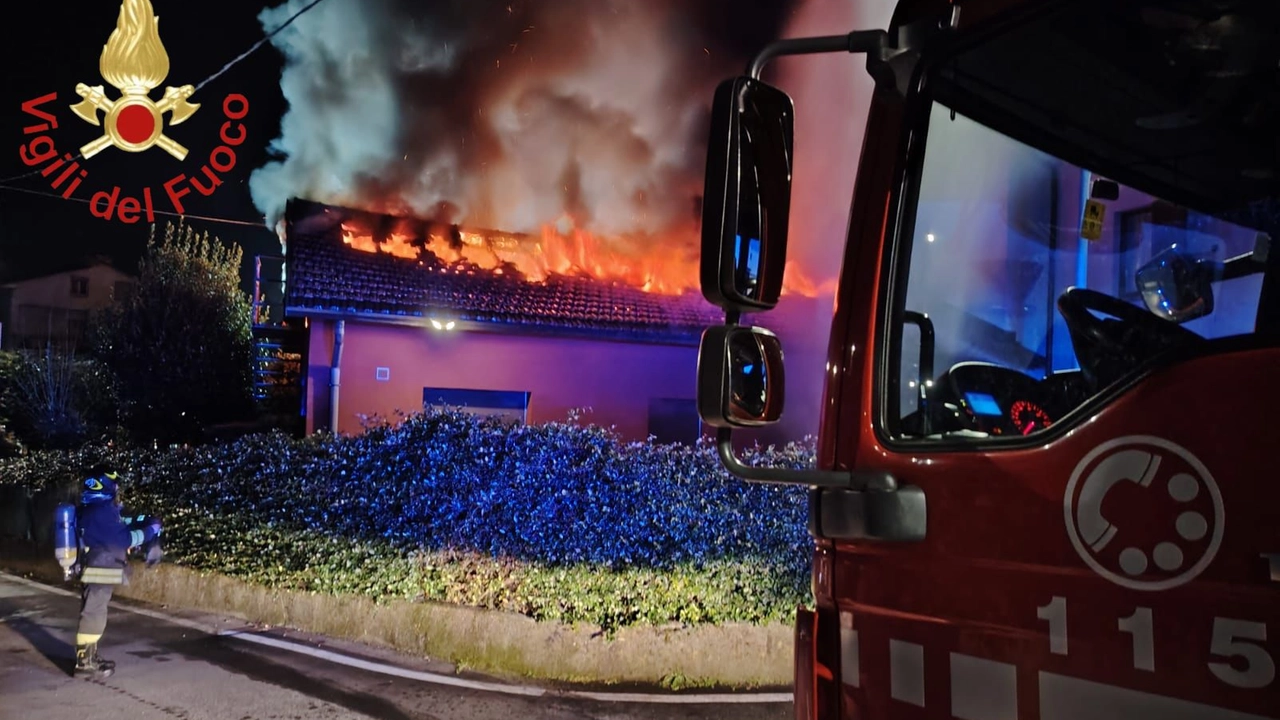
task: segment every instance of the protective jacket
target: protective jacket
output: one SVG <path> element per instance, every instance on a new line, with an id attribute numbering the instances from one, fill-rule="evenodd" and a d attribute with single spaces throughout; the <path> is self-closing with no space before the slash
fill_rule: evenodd
<path id="1" fill-rule="evenodd" d="M 135 545 L 135 536 L 121 516 L 120 508 L 113 503 L 108 502 L 82 506 L 79 516 L 79 524 L 81 531 L 81 543 L 85 553 L 84 560 L 85 567 L 116 568 L 125 568 L 129 549 Z"/>
<path id="2" fill-rule="evenodd" d="M 80 581 L 87 583 L 120 584 L 124 582 L 124 571 L 127 567 L 129 550 L 154 540 L 161 532 L 159 520 L 145 516 L 127 519 L 122 517 L 119 505 L 115 501 L 116 487 L 109 477 L 88 479 L 77 518 L 84 569 Z"/>

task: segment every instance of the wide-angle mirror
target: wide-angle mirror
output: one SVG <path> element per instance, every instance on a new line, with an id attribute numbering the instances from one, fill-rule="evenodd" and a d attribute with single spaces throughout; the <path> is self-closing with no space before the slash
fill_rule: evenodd
<path id="1" fill-rule="evenodd" d="M 775 423 L 781 418 L 785 396 L 785 384 L 782 346 L 776 335 L 760 327 L 719 326 L 704 331 L 698 362 L 698 388 L 699 412 L 704 422 L 715 427 L 759 427 Z"/>

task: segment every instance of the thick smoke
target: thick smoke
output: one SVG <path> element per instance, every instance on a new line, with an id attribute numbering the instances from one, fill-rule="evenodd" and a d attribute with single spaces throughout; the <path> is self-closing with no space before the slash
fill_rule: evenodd
<path id="1" fill-rule="evenodd" d="M 697 28 L 722 26 L 735 4 L 725 0 L 432 0 L 326 0 L 273 39 L 286 58 L 281 88 L 290 105 L 273 149 L 282 158 L 256 171 L 250 181 L 254 202 L 274 228 L 290 196 L 515 232 L 535 232 L 549 224 L 568 224 L 603 235 L 649 234 L 690 227 L 696 220 L 696 199 L 702 190 L 707 115 L 715 83 L 742 70 L 747 56 L 733 52 L 728 31 L 706 32 Z M 260 15 L 264 28 L 275 29 L 307 1 L 291 0 Z M 781 10 L 752 10 L 766 24 L 779 22 Z"/>

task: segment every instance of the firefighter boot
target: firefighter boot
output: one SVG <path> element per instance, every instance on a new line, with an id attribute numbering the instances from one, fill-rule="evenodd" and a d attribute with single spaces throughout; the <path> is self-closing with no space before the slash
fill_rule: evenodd
<path id="1" fill-rule="evenodd" d="M 104 678 L 110 676 L 114 671 L 115 663 L 104 659 L 97 653 L 97 643 L 76 646 L 76 656 L 75 677 L 91 677 Z"/>

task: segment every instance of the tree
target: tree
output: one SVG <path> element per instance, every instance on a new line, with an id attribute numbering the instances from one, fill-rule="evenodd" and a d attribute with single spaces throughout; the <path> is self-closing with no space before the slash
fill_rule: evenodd
<path id="1" fill-rule="evenodd" d="M 253 345 L 250 302 L 240 289 L 239 271 L 243 257 L 242 249 L 184 225 L 168 223 L 163 242 L 157 242 L 154 224 L 132 293 L 115 301 L 95 319 L 94 352 L 118 379 L 124 419 L 137 441 L 172 443 L 198 440 L 209 425 L 246 419 L 253 410 Z"/>

